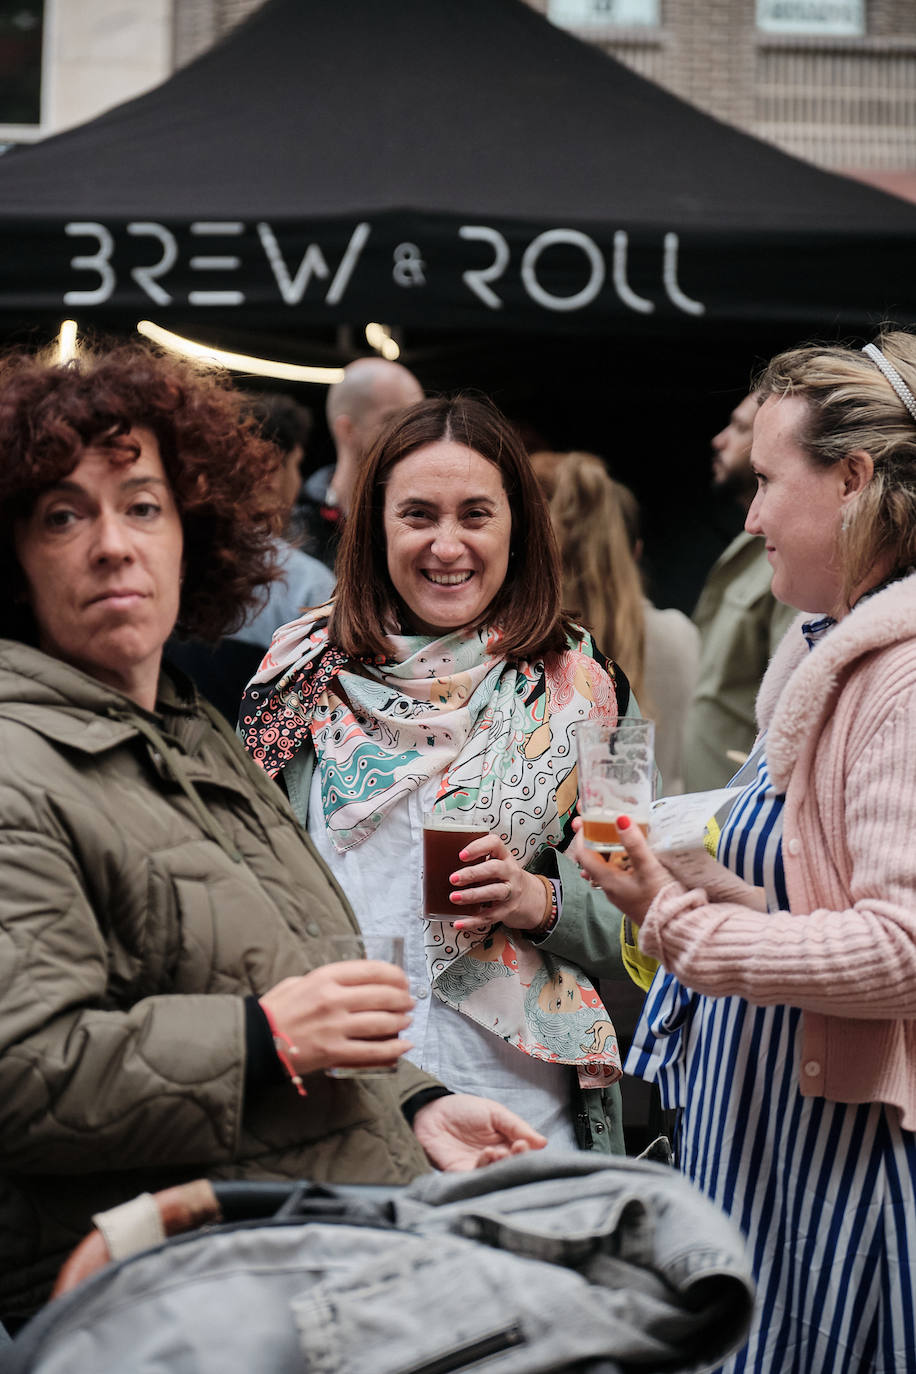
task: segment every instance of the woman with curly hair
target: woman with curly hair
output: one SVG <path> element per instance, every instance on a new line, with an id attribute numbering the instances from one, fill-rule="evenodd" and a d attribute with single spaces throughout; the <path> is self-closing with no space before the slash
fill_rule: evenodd
<path id="1" fill-rule="evenodd" d="M 246 756 L 226 723 L 162 666 L 163 645 L 174 628 L 212 638 L 238 624 L 272 574 L 272 514 L 260 496 L 280 454 L 259 437 L 242 400 L 214 376 L 126 344 L 60 365 L 21 352 L 0 362 L 0 531 L 8 592 L 0 626 L 0 949 L 0 1316 L 15 1327 L 43 1301 L 61 1261 L 99 1212 L 140 1193 L 201 1175 L 403 1183 L 430 1166 L 465 1169 L 545 1143 L 525 1123 L 495 1103 L 449 1091 L 401 1058 L 412 1001 L 402 970 L 374 960 L 321 963 L 321 937 L 357 932 L 351 912 L 276 788 Z M 398 1069 L 387 1077 L 328 1077 L 329 1067 Z"/>

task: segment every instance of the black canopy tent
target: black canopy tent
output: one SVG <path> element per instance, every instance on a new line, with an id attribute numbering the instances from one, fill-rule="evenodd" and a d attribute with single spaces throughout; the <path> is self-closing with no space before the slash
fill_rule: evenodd
<path id="1" fill-rule="evenodd" d="M 736 521 L 737 508 L 708 501 L 708 441 L 745 387 L 754 361 L 815 333 L 869 335 L 878 319 L 916 322 L 916 205 L 814 168 L 710 118 L 555 27 L 517 0 L 268 0 L 241 28 L 155 90 L 71 131 L 0 157 L 0 330 L 8 336 L 55 332 L 61 319 L 127 332 L 143 317 L 211 345 L 303 362 L 346 362 L 339 327 L 377 321 L 404 328 L 405 360 L 429 390 L 479 386 L 551 446 L 594 448 L 643 498 L 658 601 L 690 609 L 703 574 Z M 325 461 L 319 430 L 311 459 Z M 322 395 L 303 388 L 320 414 Z"/>
<path id="2" fill-rule="evenodd" d="M 305 333 L 344 322 L 380 321 L 426 330 L 518 330 L 589 335 L 690 334 L 769 323 L 797 334 L 827 327 L 866 330 L 877 317 L 916 320 L 916 206 L 811 167 L 710 118 L 553 26 L 517 0 L 271 0 L 222 43 L 153 91 L 73 130 L 0 158 L 0 323 L 63 316 L 125 324 L 145 316 L 192 334 Z"/>

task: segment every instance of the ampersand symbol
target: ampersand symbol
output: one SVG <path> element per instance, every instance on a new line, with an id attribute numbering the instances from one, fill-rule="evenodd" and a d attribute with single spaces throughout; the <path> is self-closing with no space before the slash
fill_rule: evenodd
<path id="1" fill-rule="evenodd" d="M 403 287 L 409 287 L 426 284 L 424 273 L 425 263 L 421 255 L 419 247 L 415 243 L 403 242 L 396 247 L 393 254 L 394 264 L 392 273 L 395 283 Z"/>

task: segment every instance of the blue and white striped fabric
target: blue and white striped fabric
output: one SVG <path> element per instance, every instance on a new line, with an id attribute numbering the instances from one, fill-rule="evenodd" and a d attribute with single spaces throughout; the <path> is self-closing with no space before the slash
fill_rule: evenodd
<path id="1" fill-rule="evenodd" d="M 626 1065 L 626 1072 L 658 1082 L 664 1106 L 679 1108 L 678 1166 L 737 1222 L 746 1236 L 758 1285 L 758 1311 L 749 1344 L 723 1368 L 733 1374 L 905 1374 L 916 1369 L 916 1295 L 911 1250 L 916 1249 L 916 1137 L 899 1126 L 898 1111 L 875 1104 L 852 1106 L 802 1097 L 798 1090 L 801 1012 L 790 1007 L 755 1007 L 739 998 L 711 999 L 691 992 L 661 970 L 651 987 Z M 774 793 L 760 747 L 732 783 L 747 783 L 721 832 L 718 859 L 747 881 L 765 888 L 769 910 L 788 909 L 781 859 L 782 797 Z"/>

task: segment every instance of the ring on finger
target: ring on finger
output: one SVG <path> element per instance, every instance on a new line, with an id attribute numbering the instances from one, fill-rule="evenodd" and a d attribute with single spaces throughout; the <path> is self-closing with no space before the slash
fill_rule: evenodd
<path id="1" fill-rule="evenodd" d="M 507 880 L 505 884 L 506 888 L 506 895 L 503 901 L 507 902 L 511 899 L 512 895 L 512 887 L 510 882 Z"/>

